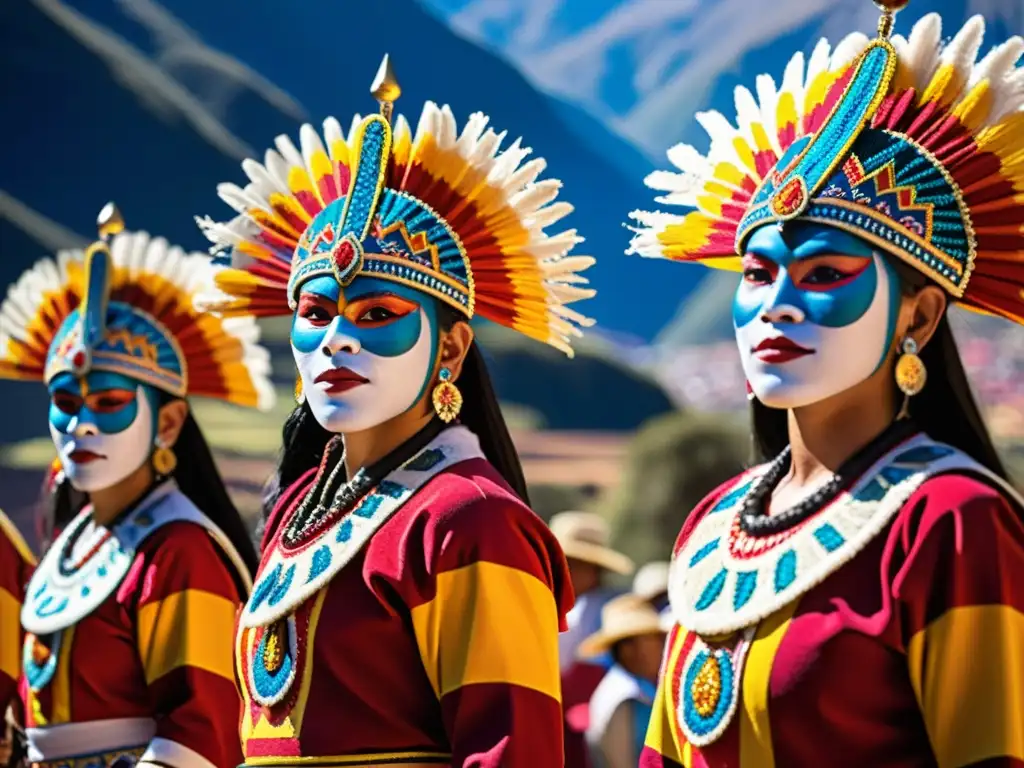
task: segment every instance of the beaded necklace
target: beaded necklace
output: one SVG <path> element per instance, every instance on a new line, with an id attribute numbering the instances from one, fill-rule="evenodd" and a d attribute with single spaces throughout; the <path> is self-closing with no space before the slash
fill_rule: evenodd
<path id="1" fill-rule="evenodd" d="M 61 576 L 68 577 L 77 572 L 85 563 L 89 561 L 110 538 L 117 525 L 145 503 L 154 492 L 158 488 L 165 482 L 167 478 L 158 478 L 133 500 L 129 503 L 125 509 L 116 516 L 114 520 L 104 525 L 95 525 L 92 536 L 95 540 L 85 553 L 74 560 L 72 554 L 82 535 L 93 520 L 90 516 L 84 516 L 62 546 L 58 560 L 58 571 Z"/>
<path id="2" fill-rule="evenodd" d="M 748 535 L 762 537 L 781 533 L 801 523 L 834 501 L 842 490 L 894 447 L 920 430 L 909 418 L 895 421 L 869 443 L 844 462 L 829 481 L 789 509 L 769 515 L 767 501 L 791 466 L 791 453 L 788 445 L 771 463 L 766 471 L 755 483 L 747 495 L 739 519 L 740 528 Z"/>
<path id="3" fill-rule="evenodd" d="M 285 526 L 281 543 L 288 548 L 298 547 L 307 542 L 348 512 L 389 474 L 413 458 L 447 426 L 440 419 L 434 418 L 411 438 L 375 463 L 359 469 L 351 480 L 345 481 L 344 444 L 340 435 L 333 438 L 327 445 L 313 486 L 298 509 Z"/>

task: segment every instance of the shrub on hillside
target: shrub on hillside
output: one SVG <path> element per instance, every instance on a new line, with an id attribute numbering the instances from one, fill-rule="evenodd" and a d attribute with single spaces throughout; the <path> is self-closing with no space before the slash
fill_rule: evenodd
<path id="1" fill-rule="evenodd" d="M 653 560 L 668 559 L 673 544 L 687 515 L 706 494 L 742 470 L 749 453 L 748 428 L 729 417 L 674 413 L 650 420 L 635 436 L 631 444 L 618 486 L 603 503 L 604 511 L 611 523 L 614 546 L 631 557 L 639 564 Z"/>

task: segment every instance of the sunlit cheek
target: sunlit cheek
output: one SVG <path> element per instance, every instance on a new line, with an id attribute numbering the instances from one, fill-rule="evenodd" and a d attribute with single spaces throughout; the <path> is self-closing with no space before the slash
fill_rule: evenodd
<path id="1" fill-rule="evenodd" d="M 291 331 L 291 342 L 295 350 L 303 354 L 312 353 L 321 347 L 329 326 L 317 325 L 308 319 L 295 315 Z"/>
<path id="2" fill-rule="evenodd" d="M 739 328 L 746 326 L 761 314 L 769 290 L 767 286 L 754 285 L 742 280 L 734 296 L 733 307 L 733 319 L 734 327 Z"/>
<path id="3" fill-rule="evenodd" d="M 72 428 L 72 424 L 75 420 L 75 415 L 66 412 L 60 408 L 51 400 L 48 415 L 49 423 L 52 429 L 59 433 L 68 433 Z"/>

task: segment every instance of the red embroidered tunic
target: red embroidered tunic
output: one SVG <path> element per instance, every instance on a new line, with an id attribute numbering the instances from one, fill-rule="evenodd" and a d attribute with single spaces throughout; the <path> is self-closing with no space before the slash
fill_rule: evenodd
<path id="1" fill-rule="evenodd" d="M 93 733 L 107 726 L 99 721 L 141 722 L 150 717 L 155 723 L 155 733 L 136 753 L 148 750 L 147 758 L 175 768 L 202 766 L 229 768 L 242 762 L 237 735 L 239 699 L 234 679 L 231 643 L 235 615 L 241 602 L 232 564 L 203 527 L 187 521 L 168 522 L 141 543 L 127 574 L 116 591 L 87 616 L 61 632 L 56 671 L 51 681 L 36 693 L 24 682 L 22 687 L 28 727 L 60 733 L 59 725 L 94 723 Z M 31 650 L 38 663 L 46 663 L 47 649 L 36 643 Z"/>
<path id="2" fill-rule="evenodd" d="M 24 591 L 30 577 L 35 560 L 20 534 L 7 517 L 0 511 L 0 714 L 6 711 L 16 693 L 17 681 L 20 676 L 20 665 L 22 638 L 20 619 L 21 606 L 24 600 Z"/>
<path id="3" fill-rule="evenodd" d="M 975 475 L 956 472 L 927 478 L 881 531 L 858 554 L 796 600 L 761 621 L 746 654 L 735 715 L 720 738 L 700 748 L 690 743 L 682 729 L 689 694 L 686 659 L 696 641 L 694 634 L 676 626 L 670 637 L 641 767 L 756 768 L 808 766 L 894 768 L 948 768 L 1024 766 L 1024 529 L 1020 508 L 990 482 Z M 676 545 L 677 556 L 702 519 L 728 504 L 736 480 L 713 492 L 689 518 Z"/>
<path id="4" fill-rule="evenodd" d="M 279 670 L 285 636 L 262 642 L 268 630 L 242 627 L 237 636 L 238 671 L 246 700 L 241 726 L 246 765 L 289 765 L 438 764 L 457 766 L 553 768 L 563 765 L 557 636 L 573 598 L 564 557 L 549 530 L 509 489 L 488 461 L 475 457 L 452 465 L 421 485 L 332 579 L 297 608 L 288 621 L 294 621 L 294 679 L 281 702 L 265 707 L 255 700 L 253 688 L 264 664 Z M 253 594 L 259 593 L 268 553 L 315 480 L 312 470 L 285 493 L 268 525 L 261 572 Z"/>

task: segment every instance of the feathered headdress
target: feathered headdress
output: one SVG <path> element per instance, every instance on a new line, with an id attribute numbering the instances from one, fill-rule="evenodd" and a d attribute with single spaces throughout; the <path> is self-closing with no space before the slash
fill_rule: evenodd
<path id="1" fill-rule="evenodd" d="M 976 61 L 985 30 L 982 16 L 972 17 L 947 45 L 942 45 L 940 16 L 929 14 L 917 22 L 908 38 L 890 37 L 894 13 L 908 0 L 885 0 L 877 39 L 854 33 L 833 49 L 822 39 L 805 66 L 801 52 L 790 59 L 779 88 L 767 74 L 756 80 L 757 97 L 744 87 L 736 88 L 737 126 L 715 111 L 696 116 L 712 139 L 707 157 L 690 146 L 676 145 L 667 153 L 678 172 L 654 172 L 646 185 L 666 193 L 658 202 L 692 208 L 686 215 L 636 211 L 631 215 L 639 224 L 629 252 L 737 270 L 747 237 L 758 226 L 795 219 L 824 223 L 853 233 L 896 256 L 928 276 L 965 307 L 1024 322 L 1024 116 L 1024 70 L 1015 65 L 1024 49 L 1024 40 L 1015 36 Z"/>
<path id="2" fill-rule="evenodd" d="M 211 281 L 215 269 L 205 254 L 186 252 L 144 232 L 125 233 L 118 209 L 109 204 L 100 215 L 101 239 L 84 251 L 60 251 L 55 259 L 41 259 L 12 286 L 0 308 L 0 378 L 49 381 L 62 371 L 82 375 L 93 369 L 123 374 L 177 396 L 198 395 L 263 409 L 273 405 L 274 393 L 269 377 L 269 353 L 258 344 L 259 330 L 252 318 L 221 319 L 193 308 L 194 293 Z"/>
<path id="3" fill-rule="evenodd" d="M 205 306 L 227 315 L 290 315 L 301 283 L 317 275 L 332 274 L 345 286 L 358 275 L 369 275 L 416 287 L 471 318 L 474 313 L 572 354 L 570 339 L 593 322 L 567 306 L 594 294 L 580 273 L 595 262 L 591 257 L 567 255 L 580 240 L 574 229 L 550 235 L 544 230 L 571 212 L 569 203 L 555 202 L 561 183 L 555 179 L 537 180 L 547 164 L 540 158 L 523 163 L 530 151 L 517 141 L 500 151 L 504 134 L 495 133 L 482 113 L 472 115 L 460 134 L 450 109 L 427 102 L 414 135 L 401 115 L 391 127 L 391 107 L 400 92 L 385 58 L 372 91 L 382 106 L 382 114 L 355 118 L 347 137 L 334 117 L 324 121 L 323 140 L 309 124 L 300 128 L 300 152 L 285 135 L 276 138 L 276 149 L 267 150 L 263 164 L 247 159 L 242 166 L 250 181 L 243 189 L 229 183 L 218 186 L 219 196 L 240 214 L 228 223 L 197 220 L 218 251 L 227 250 L 230 267 L 216 277 L 221 295 L 210 296 Z"/>

